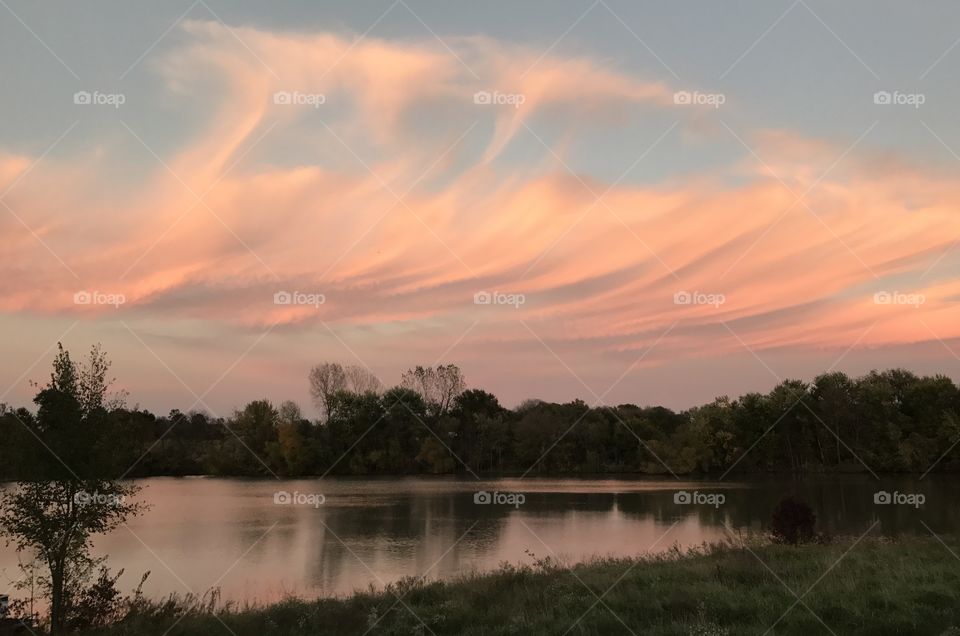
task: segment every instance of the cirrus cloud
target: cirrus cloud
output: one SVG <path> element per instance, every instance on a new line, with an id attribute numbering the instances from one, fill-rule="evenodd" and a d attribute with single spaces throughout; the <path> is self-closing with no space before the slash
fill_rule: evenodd
<path id="1" fill-rule="evenodd" d="M 677 121 L 681 129 L 698 128 L 711 113 L 673 105 L 674 87 L 619 72 L 601 60 L 542 56 L 532 49 L 479 37 L 447 40 L 455 55 L 435 41 L 405 42 L 331 34 L 293 34 L 186 21 L 181 44 L 155 61 L 152 69 L 192 120 L 173 150 L 154 162 L 151 131 L 132 131 L 142 140 L 105 148 L 92 160 L 54 154 L 34 166 L 32 157 L 0 156 L 0 189 L 15 183 L 7 200 L 28 227 L 8 215 L 0 222 L 8 247 L 0 257 L 3 312 L 112 320 L 114 308 L 73 304 L 77 288 L 124 293 L 129 320 L 199 320 L 241 331 L 277 325 L 292 338 L 330 324 L 361 331 L 373 350 L 410 348 L 408 361 L 440 331 L 450 343 L 476 320 L 485 324 L 468 349 L 524 357 L 546 345 L 563 356 L 631 358 L 656 343 L 647 365 L 679 356 L 719 356 L 749 347 L 820 349 L 886 345 L 957 336 L 958 281 L 944 273 L 956 268 L 947 251 L 960 233 L 960 186 L 946 175 L 849 149 L 850 141 L 810 140 L 785 130 L 743 133 L 755 153 L 732 158 L 724 171 L 648 184 L 567 169 L 571 147 L 603 128 L 629 127 L 657 117 Z M 132 146 L 152 165 L 136 188 L 111 189 L 115 166 L 124 162 Z M 475 305 L 472 296 L 481 289 L 525 295 L 522 309 Z M 272 296 L 278 290 L 325 294 L 323 305 L 275 305 Z M 876 304 L 873 294 L 887 290 L 921 295 L 922 305 Z M 522 104 L 475 104 L 472 96 L 484 90 L 524 96 Z M 277 92 L 323 95 L 323 105 L 276 103 Z M 676 303 L 681 291 L 722 298 L 722 303 Z"/>

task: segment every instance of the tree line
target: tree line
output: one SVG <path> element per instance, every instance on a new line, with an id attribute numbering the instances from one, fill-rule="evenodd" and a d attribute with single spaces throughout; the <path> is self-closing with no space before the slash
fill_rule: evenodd
<path id="1" fill-rule="evenodd" d="M 810 382 L 786 380 L 767 393 L 749 393 L 733 400 L 724 396 L 704 405 L 678 412 L 659 406 L 591 406 L 579 400 L 560 404 L 529 399 L 513 409 L 504 408 L 491 392 L 468 387 L 458 366 L 414 367 L 403 374 L 400 385 L 387 389 L 366 369 L 325 362 L 311 369 L 307 379 L 321 418 L 306 418 L 296 403 L 255 400 L 225 418 L 198 411 L 157 414 L 117 402 L 99 404 L 97 418 L 86 426 L 109 431 L 110 464 L 125 467 L 121 476 L 187 475 L 286 476 L 418 474 L 594 474 L 598 473 L 707 474 L 773 472 L 921 472 L 960 469 L 960 389 L 946 376 L 919 376 L 902 369 L 873 372 L 855 379 L 840 372 L 824 373 Z M 44 402 L 39 412 L 0 406 L 0 472 L 8 479 L 29 475 L 41 436 Z M 96 436 L 73 440 L 70 448 L 85 449 Z"/>

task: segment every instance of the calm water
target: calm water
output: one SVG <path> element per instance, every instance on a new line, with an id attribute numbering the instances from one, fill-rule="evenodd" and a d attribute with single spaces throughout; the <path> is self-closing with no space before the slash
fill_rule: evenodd
<path id="1" fill-rule="evenodd" d="M 345 594 L 370 584 L 381 585 L 407 575 L 450 577 L 466 571 L 492 569 L 502 561 L 531 563 L 533 556 L 558 555 L 575 562 L 594 555 L 626 555 L 724 539 L 727 528 L 761 531 L 778 499 L 796 488 L 816 510 L 820 531 L 860 535 L 879 519 L 876 534 L 929 534 L 923 523 L 939 533 L 955 533 L 960 526 L 952 477 L 874 480 L 868 477 L 809 479 L 800 485 L 774 480 L 725 483 L 638 479 L 536 479 L 483 481 L 448 479 L 243 480 L 202 478 L 142 480 L 142 498 L 152 505 L 151 511 L 97 543 L 97 552 L 108 553 L 113 568 L 125 567 L 124 588 L 132 588 L 146 569 L 152 572 L 145 592 L 157 598 L 172 592 L 204 592 L 218 586 L 226 599 L 266 602 L 290 593 L 305 596 Z M 927 501 L 920 509 L 907 505 L 875 505 L 873 492 L 923 493 Z M 475 503 L 475 491 L 521 492 L 526 500 L 521 505 Z M 723 495 L 722 505 L 673 503 L 676 490 Z M 16 575 L 16 555 L 0 544 L 0 584 Z M 298 503 L 274 503 L 277 491 L 300 495 Z"/>

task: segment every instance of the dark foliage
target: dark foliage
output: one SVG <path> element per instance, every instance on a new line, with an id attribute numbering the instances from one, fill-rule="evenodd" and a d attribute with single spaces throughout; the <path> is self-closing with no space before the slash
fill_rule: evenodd
<path id="1" fill-rule="evenodd" d="M 397 386 L 382 393 L 339 390 L 326 397 L 323 421 L 307 420 L 291 402 L 277 406 L 259 399 L 227 417 L 174 410 L 164 417 L 136 408 L 104 408 L 88 423 L 106 434 L 69 440 L 62 453 L 84 469 L 91 439 L 107 440 L 109 461 L 96 468 L 132 477 L 195 474 L 259 476 L 487 473 L 584 474 L 593 473 L 722 474 L 733 466 L 740 473 L 864 472 L 867 466 L 876 472 L 958 471 L 960 464 L 960 389 L 945 376 L 921 377 L 896 369 L 854 378 L 835 372 L 819 376 L 811 383 L 787 380 L 766 394 L 750 393 L 735 399 L 724 397 L 683 412 L 625 404 L 592 408 L 580 400 L 562 404 L 528 400 L 513 410 L 504 408 L 492 394 L 478 389 L 465 390 L 442 408 L 430 403 L 430 393 Z M 66 408 L 56 402 L 57 394 L 38 398 L 41 413 L 0 407 L 0 478 L 31 477 L 41 464 L 33 458 L 50 454 L 33 437 L 44 411 Z"/>
<path id="2" fill-rule="evenodd" d="M 88 585 L 69 596 L 65 611 L 66 615 L 65 624 L 68 631 L 78 631 L 110 625 L 119 621 L 131 607 L 142 600 L 142 586 L 150 572 L 144 574 L 133 596 L 123 596 L 116 584 L 125 570 L 120 570 L 113 576 L 107 567 L 101 567 L 98 577 Z"/>
<path id="3" fill-rule="evenodd" d="M 816 515 L 810 506 L 801 500 L 791 496 L 781 500 L 773 512 L 771 519 L 771 534 L 773 539 L 776 543 L 795 545 L 810 542 L 815 536 Z"/>

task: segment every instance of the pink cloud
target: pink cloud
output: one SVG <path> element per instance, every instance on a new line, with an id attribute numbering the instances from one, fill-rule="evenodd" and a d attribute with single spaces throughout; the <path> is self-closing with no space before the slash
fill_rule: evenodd
<path id="1" fill-rule="evenodd" d="M 726 173 L 651 186 L 619 184 L 597 202 L 610 185 L 598 177 L 572 176 L 545 150 L 533 165 L 514 166 L 505 160 L 506 150 L 520 139 L 539 148 L 524 130 L 548 107 L 568 118 L 564 141 L 589 134 L 592 126 L 635 116 L 638 109 L 661 113 L 673 108 L 671 87 L 619 73 L 594 60 L 559 58 L 485 39 L 450 40 L 461 61 L 434 42 L 413 43 L 237 29 L 249 52 L 216 23 L 188 22 L 186 45 L 165 55 L 154 65 L 171 94 L 211 105 L 196 133 L 134 190 L 111 192 L 111 164 L 125 160 L 108 149 L 94 162 L 48 156 L 9 197 L 37 237 L 7 214 L 0 223 L 9 245 L 1 259 L 5 274 L 0 305 L 4 311 L 110 320 L 119 314 L 113 307 L 73 305 L 78 288 L 123 293 L 129 320 L 198 320 L 232 329 L 261 329 L 277 323 L 291 331 L 321 330 L 320 322 L 362 331 L 372 345 L 417 347 L 434 340 L 436 327 L 452 342 L 475 319 L 485 323 L 471 347 L 539 348 L 519 319 L 564 355 L 633 354 L 659 342 L 646 364 L 680 356 L 724 355 L 744 348 L 721 324 L 732 328 L 752 348 L 843 348 L 860 339 L 862 347 L 892 344 L 959 336 L 956 310 L 960 284 L 923 274 L 960 233 L 960 187 L 949 177 L 855 151 L 820 180 L 848 144 L 806 139 L 782 130 L 743 134 L 766 165 L 749 155 Z M 476 305 L 472 294 L 484 290 L 526 295 L 522 309 Z M 524 95 L 521 106 L 483 107 L 472 102 L 478 89 Z M 320 306 L 277 306 L 272 297 L 277 290 L 325 294 Z M 925 295 L 921 306 L 877 305 L 872 298 L 880 289 Z M 274 103 L 277 91 L 323 94 L 323 108 Z M 0 185 L 10 183 L 30 165 L 32 158 L 0 157 Z M 676 304 L 679 291 L 724 297 L 716 304 Z M 437 123 L 426 135 L 413 132 L 417 115 Z M 78 282 L 36 239 L 40 237 L 80 277 Z M 678 110 L 676 117 L 692 125 L 701 115 Z M 796 195 L 812 187 L 805 204 L 795 203 Z M 719 179 L 747 175 L 746 183 Z"/>

